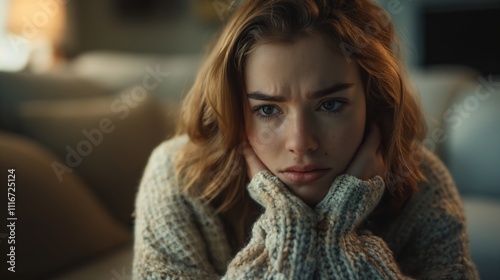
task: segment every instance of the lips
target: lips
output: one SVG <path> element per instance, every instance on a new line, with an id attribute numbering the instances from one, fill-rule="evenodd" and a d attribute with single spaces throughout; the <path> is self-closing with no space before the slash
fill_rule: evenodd
<path id="1" fill-rule="evenodd" d="M 311 183 L 323 177 L 331 168 L 324 168 L 319 166 L 307 165 L 302 166 L 295 166 L 289 167 L 280 172 L 284 177 L 285 180 L 294 183 Z"/>

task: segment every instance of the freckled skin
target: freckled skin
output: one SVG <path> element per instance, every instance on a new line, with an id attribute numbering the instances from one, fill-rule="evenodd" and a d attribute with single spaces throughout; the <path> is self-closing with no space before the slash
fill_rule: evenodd
<path id="1" fill-rule="evenodd" d="M 259 45 L 250 54 L 245 65 L 245 78 L 246 94 L 257 92 L 270 96 L 278 96 L 284 99 L 280 102 L 248 98 L 244 109 L 245 127 L 249 143 L 258 157 L 266 167 L 286 184 L 290 191 L 310 205 L 315 205 L 324 198 L 335 178 L 345 172 L 362 141 L 366 119 L 366 106 L 364 90 L 357 65 L 353 62 L 349 63 L 340 53 L 332 49 L 320 38 L 309 36 L 303 36 L 290 43 L 275 43 Z M 283 172 L 288 166 L 313 164 L 327 170 L 324 176 L 312 182 L 302 183 L 291 182 Z M 329 87 L 338 83 L 350 83 L 351 87 L 314 99 L 310 99 L 309 93 Z"/>

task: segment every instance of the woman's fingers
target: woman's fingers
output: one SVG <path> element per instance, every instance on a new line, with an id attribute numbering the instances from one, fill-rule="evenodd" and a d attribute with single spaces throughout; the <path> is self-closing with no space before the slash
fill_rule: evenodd
<path id="1" fill-rule="evenodd" d="M 248 142 L 244 142 L 243 145 L 243 154 L 245 158 L 247 165 L 247 174 L 249 179 L 252 179 L 254 175 L 255 175 L 261 171 L 267 169 L 255 152 Z"/>
<path id="2" fill-rule="evenodd" d="M 366 138 L 359 148 L 349 166 L 346 171 L 347 174 L 350 174 L 360 179 L 365 180 L 372 178 L 377 175 L 384 175 L 386 169 L 382 154 L 380 147 L 381 139 L 381 133 L 379 128 L 377 124 L 372 123 L 368 134 Z"/>

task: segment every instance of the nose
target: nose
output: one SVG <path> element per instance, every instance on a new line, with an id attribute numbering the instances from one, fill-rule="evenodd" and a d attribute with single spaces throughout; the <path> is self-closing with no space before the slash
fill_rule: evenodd
<path id="1" fill-rule="evenodd" d="M 304 155 L 311 152 L 315 151 L 318 147 L 319 142 L 316 134 L 317 132 L 316 126 L 311 118 L 309 118 L 304 114 L 288 118 L 287 124 L 286 131 L 287 129 L 286 149 L 291 152 L 298 155 Z"/>

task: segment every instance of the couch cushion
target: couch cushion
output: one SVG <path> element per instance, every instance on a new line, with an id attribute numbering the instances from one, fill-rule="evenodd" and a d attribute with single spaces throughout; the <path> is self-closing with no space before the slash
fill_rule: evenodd
<path id="1" fill-rule="evenodd" d="M 135 85 L 143 85 L 146 77 L 151 75 L 151 73 L 161 71 L 163 74 L 159 77 L 158 84 L 150 90 L 160 99 L 175 102 L 179 101 L 183 94 L 187 93 L 193 83 L 202 59 L 199 54 L 156 55 L 137 54 L 113 51 L 90 51 L 80 55 L 69 63 L 64 70 L 74 76 L 90 81 L 92 81 L 105 87 L 116 91 Z M 164 75 L 168 72 L 168 76 Z"/>
<path id="2" fill-rule="evenodd" d="M 26 73 L 18 73 L 0 72 L 0 129 L 23 134 L 18 125 L 20 106 L 27 101 L 38 100 L 56 100 L 77 98 L 77 99 L 107 95 L 111 95 L 113 92 L 102 87 L 94 83 L 77 78 L 63 75 L 57 75 L 43 74 L 39 75 Z"/>
<path id="3" fill-rule="evenodd" d="M 421 104 L 428 129 L 424 144 L 427 148 L 442 157 L 443 153 L 443 140 L 446 141 L 443 137 L 443 132 L 446 127 L 445 112 L 450 109 L 450 101 L 458 94 L 463 91 L 475 86 L 476 79 L 478 74 L 474 71 L 468 68 L 458 67 L 436 67 L 423 71 L 413 70 L 411 77 L 419 94 L 417 97 Z"/>
<path id="4" fill-rule="evenodd" d="M 167 122 L 168 117 L 155 99 L 147 94 L 142 100 L 130 98 L 131 89 L 117 95 L 77 100 L 37 101 L 25 102 L 21 109 L 21 124 L 26 135 L 35 139 L 57 154 L 61 159 L 58 163 L 58 168 L 51 171 L 51 175 L 61 180 L 65 180 L 68 173 L 64 170 L 71 170 L 80 175 L 114 217 L 128 226 L 132 225 L 131 215 L 133 210 L 133 203 L 137 189 L 143 170 L 151 151 L 173 131 L 173 122 Z"/>
<path id="5" fill-rule="evenodd" d="M 500 132 L 499 128 L 500 120 L 500 88 L 496 86 L 486 87 L 482 85 L 487 78 L 478 81 L 476 86 L 469 91 L 465 91 L 452 100 L 450 107 L 455 108 L 449 115 L 449 120 L 446 124 L 449 139 L 447 140 L 444 160 L 451 172 L 461 193 L 500 199 L 500 174 L 499 170 L 500 162 Z M 500 80 L 498 76 L 494 81 Z"/>
<path id="6" fill-rule="evenodd" d="M 0 278 L 15 276 L 20 279 L 26 279 L 56 270 L 74 262 L 128 242 L 131 238 L 131 233 L 112 218 L 82 180 L 74 173 L 68 173 L 63 181 L 58 181 L 50 165 L 55 161 L 61 161 L 57 157 L 38 144 L 26 138 L 12 134 L 0 132 L 0 152 L 1 156 L 0 165 L 5 181 L 7 177 L 7 169 L 15 168 L 15 216 L 17 220 L 15 224 L 15 275 L 3 268 L 0 273 Z M 6 245 L 2 237 L 2 264 L 6 268 Z M 2 199 L 7 199 L 7 188 L 2 188 Z M 1 211 L 1 221 L 6 221 L 6 211 Z M 6 232 L 5 227 L 1 232 Z"/>

